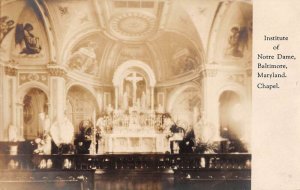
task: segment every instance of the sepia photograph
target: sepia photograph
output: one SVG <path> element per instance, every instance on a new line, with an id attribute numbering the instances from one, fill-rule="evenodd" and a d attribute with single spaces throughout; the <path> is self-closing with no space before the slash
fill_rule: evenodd
<path id="1" fill-rule="evenodd" d="M 252 136 L 252 50 L 253 8 L 252 1 L 194 0 L 2 0 L 0 6 L 0 190 L 150 190 L 251 190 Z"/>

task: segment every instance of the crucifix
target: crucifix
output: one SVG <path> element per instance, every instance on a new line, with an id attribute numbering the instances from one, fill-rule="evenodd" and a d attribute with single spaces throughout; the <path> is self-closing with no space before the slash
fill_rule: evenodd
<path id="1" fill-rule="evenodd" d="M 126 80 L 131 82 L 133 87 L 133 106 L 136 102 L 137 90 L 137 84 L 138 82 L 143 80 L 143 77 L 138 77 L 136 72 L 134 72 L 133 71 L 132 76 L 129 76 L 125 78 Z"/>

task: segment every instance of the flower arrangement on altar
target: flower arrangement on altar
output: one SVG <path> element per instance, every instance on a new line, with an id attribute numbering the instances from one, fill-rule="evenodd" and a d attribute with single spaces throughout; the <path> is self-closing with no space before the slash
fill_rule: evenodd
<path id="1" fill-rule="evenodd" d="M 195 152 L 198 153 L 212 154 L 218 152 L 218 144 L 214 142 L 204 141 L 202 140 L 204 139 L 198 138 L 196 140 Z"/>
<path id="2" fill-rule="evenodd" d="M 46 134 L 45 136 L 44 134 L 42 138 L 36 138 L 33 143 L 34 145 L 34 142 L 37 148 L 34 151 L 33 153 L 36 154 L 51 154 L 51 138 L 49 134 Z"/>

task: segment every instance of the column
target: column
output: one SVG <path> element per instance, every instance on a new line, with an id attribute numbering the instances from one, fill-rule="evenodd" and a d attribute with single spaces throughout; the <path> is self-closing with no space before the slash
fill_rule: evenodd
<path id="1" fill-rule="evenodd" d="M 2 129 L 1 130 L 1 139 L 3 140 L 7 140 L 8 138 L 8 133 L 6 132 L 9 125 L 12 124 L 16 127 L 18 128 L 16 121 L 16 99 L 17 79 L 16 80 L 17 73 L 17 69 L 14 68 L 6 65 L 5 70 L 5 75 L 3 75 L 2 80 L 3 85 L 2 87 L 3 93 L 2 101 L 3 99 L 2 114 L 3 120 L 1 124 Z"/>
<path id="2" fill-rule="evenodd" d="M 4 68 L 0 63 L 0 81 L 3 81 L 1 82 L 0 83 L 0 140 L 3 140 L 4 138 L 4 128 L 3 130 L 4 122 L 4 116 L 3 118 L 4 110 L 4 85 L 3 83 L 5 78 L 4 77 Z"/>
<path id="3" fill-rule="evenodd" d="M 151 87 L 151 111 L 154 111 L 154 87 L 151 86 L 150 89 Z"/>
<path id="4" fill-rule="evenodd" d="M 245 115 L 245 129 L 244 133 L 245 135 L 244 137 L 247 143 L 247 147 L 249 152 L 251 152 L 251 139 L 252 119 L 251 121 L 252 115 L 252 64 L 250 65 L 249 63 L 249 68 L 246 72 L 246 81 L 245 85 L 247 90 L 247 94 L 246 97 L 245 102 L 243 102 L 245 105 L 245 110 L 246 108 Z"/>
<path id="5" fill-rule="evenodd" d="M 98 88 L 96 91 L 96 92 L 97 107 L 99 108 L 99 113 L 101 113 L 102 112 L 104 107 L 103 100 L 104 99 L 102 91 L 101 92 Z"/>
<path id="6" fill-rule="evenodd" d="M 205 113 L 206 121 L 212 125 L 213 134 L 213 139 L 216 140 L 220 138 L 219 121 L 219 106 L 218 87 L 218 83 L 216 75 L 217 75 L 217 71 L 215 70 L 207 70 L 202 74 L 203 80 L 203 101 L 203 110 Z"/>
<path id="7" fill-rule="evenodd" d="M 66 105 L 65 78 L 64 79 L 65 72 L 63 69 L 57 68 L 51 68 L 48 70 L 50 77 L 50 92 L 49 101 L 50 105 L 49 110 L 49 117 L 52 122 L 55 121 L 59 121 L 63 119 L 65 114 Z"/>
<path id="8" fill-rule="evenodd" d="M 24 141 L 24 133 L 23 118 L 23 108 L 24 104 L 20 102 L 16 103 L 16 116 L 17 120 L 16 122 L 17 124 L 15 125 L 19 126 L 18 135 L 18 139 L 22 141 L 23 139 Z"/>
<path id="9" fill-rule="evenodd" d="M 115 110 L 118 110 L 119 94 L 119 87 L 117 86 L 115 86 Z"/>

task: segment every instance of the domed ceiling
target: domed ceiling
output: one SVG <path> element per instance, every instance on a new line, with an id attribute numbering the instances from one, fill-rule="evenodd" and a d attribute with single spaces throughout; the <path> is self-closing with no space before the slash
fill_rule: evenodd
<path id="1" fill-rule="evenodd" d="M 10 8 L 3 10 L 8 10 L 18 8 L 16 12 L 3 11 L 3 14 L 18 24 L 30 24 L 34 27 L 31 32 L 41 44 L 30 56 L 24 56 L 33 60 L 21 59 L 31 63 L 46 64 L 52 61 L 65 66 L 72 73 L 76 73 L 111 85 L 113 73 L 119 65 L 128 60 L 139 60 L 149 65 L 153 69 L 157 82 L 164 82 L 182 78 L 195 74 L 197 70 L 205 64 L 207 60 L 209 38 L 218 7 L 222 3 L 218 0 L 204 0 L 200 1 L 194 0 L 162 0 L 158 1 L 144 0 L 71 0 L 67 1 L 55 0 L 33 1 L 29 0 L 21 1 L 5 1 L 1 4 Z M 1 49 L 12 49 L 11 52 L 15 51 L 14 46 L 10 42 L 14 42 L 14 32 L 10 32 L 1 42 Z M 227 18 L 235 18 L 234 15 L 227 14 Z M 245 22 L 251 20 L 249 16 L 245 16 Z M 226 43 L 227 36 L 224 36 L 222 43 Z M 247 5 L 240 10 L 248 10 Z M 245 15 L 250 15 L 251 11 L 247 11 Z"/>
<path id="2" fill-rule="evenodd" d="M 196 69 L 203 63 L 204 55 L 202 44 L 195 28 L 187 13 L 182 9 L 179 1 L 94 1 L 94 12 L 98 17 L 99 30 L 98 35 L 101 39 L 93 39 L 94 47 L 90 48 L 91 53 L 83 53 L 84 49 L 78 52 L 79 45 L 73 46 L 72 50 L 67 53 L 69 67 L 73 68 L 77 72 L 83 72 L 98 78 L 107 83 L 111 82 L 112 77 L 115 70 L 122 63 L 129 60 L 139 60 L 144 62 L 152 68 L 158 81 L 165 81 L 191 74 Z M 75 59 L 69 60 L 74 52 L 82 54 L 80 59 L 96 59 L 91 61 L 93 66 L 90 66 L 90 72 L 88 68 L 76 68 Z M 87 36 L 86 38 L 80 39 L 75 43 L 82 44 L 87 48 L 91 37 Z M 93 65 L 96 60 L 96 66 Z"/>

